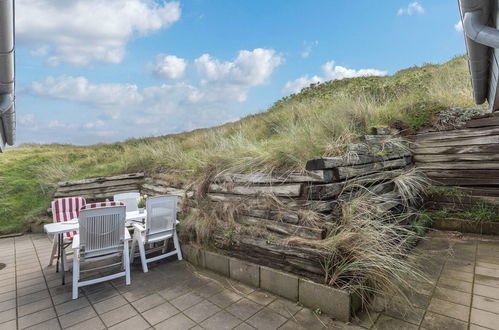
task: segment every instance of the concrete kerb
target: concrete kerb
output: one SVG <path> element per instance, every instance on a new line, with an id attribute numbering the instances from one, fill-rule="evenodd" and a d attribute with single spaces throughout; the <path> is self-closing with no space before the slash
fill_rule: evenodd
<path id="1" fill-rule="evenodd" d="M 298 276 L 267 267 L 255 264 L 235 258 L 226 256 L 212 251 L 208 251 L 185 243 L 182 248 L 186 260 L 199 267 L 206 268 L 235 280 L 254 287 L 262 289 L 290 300 L 299 302 L 304 306 L 314 310 L 319 309 L 323 312 L 341 321 L 347 322 L 351 320 L 351 315 L 359 309 L 360 305 L 358 297 L 347 291 L 333 288 L 328 286 L 316 283 Z"/>

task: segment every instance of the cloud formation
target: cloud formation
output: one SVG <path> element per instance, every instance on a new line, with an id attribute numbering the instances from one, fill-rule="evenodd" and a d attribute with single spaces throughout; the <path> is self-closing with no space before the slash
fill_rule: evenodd
<path id="1" fill-rule="evenodd" d="M 161 54 L 156 57 L 154 62 L 149 63 L 148 67 L 150 71 L 154 73 L 158 77 L 169 80 L 176 80 L 181 79 L 184 77 L 187 66 L 187 61 L 174 55 Z"/>
<path id="2" fill-rule="evenodd" d="M 33 47 L 32 56 L 47 56 L 47 63 L 55 66 L 63 63 L 80 66 L 85 66 L 95 62 L 112 63 L 120 63 L 125 56 L 127 43 L 135 37 L 142 36 L 168 27 L 180 19 L 181 11 L 179 2 L 157 2 L 153 0 L 75 0 L 71 1 L 61 0 L 16 0 L 16 37 L 19 44 Z"/>
<path id="3" fill-rule="evenodd" d="M 454 29 L 458 32 L 463 32 L 463 27 L 462 22 L 460 19 L 459 22 L 454 25 Z"/>
<path id="4" fill-rule="evenodd" d="M 289 81 L 284 85 L 283 92 L 285 94 L 296 93 L 301 91 L 304 87 L 308 87 L 310 84 L 315 83 L 323 82 L 331 80 L 338 80 L 346 78 L 351 78 L 363 76 L 384 76 L 388 73 L 385 71 L 374 69 L 358 69 L 360 70 L 350 69 L 342 66 L 336 65 L 334 61 L 329 61 L 322 66 L 323 76 L 319 76 L 315 75 L 309 78 L 308 74 L 295 80 Z"/>
<path id="5" fill-rule="evenodd" d="M 301 54 L 301 57 L 304 58 L 308 58 L 312 52 L 313 49 L 318 46 L 319 42 L 320 41 L 316 40 L 312 42 L 304 42 L 304 45 L 305 47 Z"/>
<path id="6" fill-rule="evenodd" d="M 425 11 L 423 7 L 419 2 L 415 1 L 408 4 L 409 5 L 405 8 L 400 8 L 397 13 L 397 15 L 406 15 L 411 16 L 414 14 L 424 14 Z"/>

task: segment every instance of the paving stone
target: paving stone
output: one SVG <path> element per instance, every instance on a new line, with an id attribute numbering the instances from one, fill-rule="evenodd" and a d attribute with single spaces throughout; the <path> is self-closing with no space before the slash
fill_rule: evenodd
<path id="1" fill-rule="evenodd" d="M 455 270 L 449 269 L 444 269 L 441 274 L 441 277 L 446 278 L 456 279 L 462 281 L 473 282 L 473 275 L 475 274 L 468 272 L 463 272 Z"/>
<path id="2" fill-rule="evenodd" d="M 481 275 L 489 276 L 492 277 L 499 278 L 499 269 L 494 269 L 482 267 L 477 266 L 475 269 L 475 273 Z"/>
<path id="3" fill-rule="evenodd" d="M 225 311 L 221 311 L 199 324 L 204 328 L 208 330 L 228 330 L 233 328 L 242 322 L 240 320 Z"/>
<path id="4" fill-rule="evenodd" d="M 168 288 L 160 291 L 158 292 L 163 298 L 167 300 L 171 300 L 183 295 L 191 291 L 191 289 L 185 286 L 178 286 L 176 287 Z"/>
<path id="5" fill-rule="evenodd" d="M 266 307 L 270 309 L 287 318 L 291 317 L 303 308 L 298 302 L 294 302 L 292 301 L 279 298 L 278 298 Z"/>
<path id="6" fill-rule="evenodd" d="M 314 312 L 307 308 L 303 308 L 303 309 L 296 313 L 293 319 L 299 324 L 309 330 L 316 330 L 323 329 L 328 327 L 333 328 L 334 325 L 331 319 L 323 315 L 316 315 Z"/>
<path id="7" fill-rule="evenodd" d="M 294 301 L 298 301 L 298 277 L 287 273 L 281 272 L 277 270 L 267 267 L 262 266 L 260 269 L 260 286 L 262 289 Z"/>
<path id="8" fill-rule="evenodd" d="M 492 277 L 483 275 L 476 274 L 474 278 L 475 284 L 485 285 L 495 287 L 499 287 L 499 278 Z"/>
<path id="9" fill-rule="evenodd" d="M 452 289 L 468 293 L 471 293 L 472 291 L 473 284 L 469 282 L 466 282 L 454 279 L 446 278 L 440 278 L 437 285 L 439 287 L 443 287 Z"/>
<path id="10" fill-rule="evenodd" d="M 288 320 L 285 324 L 280 327 L 279 330 L 306 330 L 308 329 L 304 327 L 292 320 Z"/>
<path id="11" fill-rule="evenodd" d="M 283 324 L 288 320 L 279 314 L 269 309 L 265 308 L 247 320 L 247 323 L 253 326 L 258 329 L 265 330 L 271 330 L 279 328 Z"/>
<path id="12" fill-rule="evenodd" d="M 260 266 L 252 263 L 234 258 L 229 258 L 229 268 L 230 278 L 243 283 L 256 287 L 260 287 Z"/>
<path id="13" fill-rule="evenodd" d="M 432 298 L 428 310 L 442 315 L 450 317 L 467 322 L 469 318 L 469 307 L 467 306 L 454 303 L 435 298 Z"/>
<path id="14" fill-rule="evenodd" d="M 167 302 L 163 304 L 155 307 L 141 314 L 150 324 L 154 325 L 180 312 L 173 306 L 169 303 Z"/>
<path id="15" fill-rule="evenodd" d="M 420 308 L 412 307 L 405 304 L 400 304 L 398 303 L 394 305 L 390 304 L 386 309 L 385 314 L 391 317 L 401 319 L 414 324 L 419 325 L 424 316 L 425 310 Z"/>
<path id="16" fill-rule="evenodd" d="M 14 308 L 16 308 L 16 299 L 10 299 L 12 300 L 3 301 L 5 302 L 0 302 L 0 312 L 1 312 Z"/>
<path id="17" fill-rule="evenodd" d="M 0 324 L 0 328 L 3 330 L 17 330 L 17 325 L 16 320 L 13 320 L 3 323 Z"/>
<path id="18" fill-rule="evenodd" d="M 257 313 L 261 308 L 262 310 L 262 306 L 248 299 L 244 298 L 240 299 L 240 300 L 226 308 L 228 312 L 242 320 L 245 320 Z"/>
<path id="19" fill-rule="evenodd" d="M 174 330 L 186 330 L 191 328 L 197 324 L 194 322 L 183 314 L 184 313 L 180 313 L 176 315 L 156 325 L 155 324 L 155 329 Z"/>
<path id="20" fill-rule="evenodd" d="M 16 319 L 16 311 L 15 307 L 8 310 L 1 312 L 0 313 L 0 323 L 3 323 L 11 320 Z"/>
<path id="21" fill-rule="evenodd" d="M 204 299 L 204 298 L 198 295 L 197 293 L 193 292 L 189 292 L 189 293 L 171 300 L 170 303 L 176 307 L 178 309 L 182 311 L 198 303 Z"/>
<path id="22" fill-rule="evenodd" d="M 499 314 L 492 313 L 487 311 L 480 310 L 475 308 L 472 308 L 470 321 L 474 324 L 492 329 L 496 329 L 499 324 Z"/>
<path id="23" fill-rule="evenodd" d="M 222 285 L 215 283 L 211 282 L 203 286 L 195 288 L 194 291 L 201 296 L 205 298 L 211 297 L 212 296 L 224 290 L 224 288 Z"/>
<path id="24" fill-rule="evenodd" d="M 133 329 L 134 330 L 139 330 L 146 329 L 150 327 L 148 323 L 139 315 L 137 315 L 133 317 L 115 325 L 109 328 L 109 329 L 118 330 L 122 329 L 125 330 Z"/>
<path id="25" fill-rule="evenodd" d="M 209 251 L 204 251 L 205 261 L 205 267 L 220 274 L 227 276 L 229 276 L 229 258 L 226 256 Z"/>
<path id="26" fill-rule="evenodd" d="M 230 305 L 242 298 L 241 296 L 230 290 L 225 290 L 207 299 L 218 306 L 222 308 L 225 308 Z"/>
<path id="27" fill-rule="evenodd" d="M 61 327 L 57 318 L 55 318 L 36 324 L 24 329 L 41 330 L 48 330 L 61 329 Z"/>
<path id="28" fill-rule="evenodd" d="M 29 314 L 18 319 L 18 323 L 19 329 L 21 329 L 37 324 L 56 317 L 56 315 L 55 311 L 52 307 L 32 314 Z"/>
<path id="29" fill-rule="evenodd" d="M 473 292 L 474 294 L 496 299 L 499 299 L 499 288 L 495 287 L 486 286 L 478 284 L 475 284 L 474 287 Z"/>
<path id="30" fill-rule="evenodd" d="M 384 330 L 417 330 L 419 326 L 394 318 L 390 317 L 386 315 L 381 315 L 378 319 L 375 325 L 376 330 L 377 329 Z"/>
<path id="31" fill-rule="evenodd" d="M 92 307 L 87 307 L 82 309 L 81 309 L 59 316 L 59 320 L 61 324 L 62 327 L 65 328 L 76 324 L 86 320 L 94 317 L 98 315 L 95 312 Z"/>
<path id="32" fill-rule="evenodd" d="M 184 315 L 185 314 L 191 319 L 199 323 L 211 316 L 220 311 L 220 308 L 214 304 L 207 300 L 205 300 L 195 305 L 184 311 Z"/>
<path id="33" fill-rule="evenodd" d="M 11 291 L 6 293 L 0 294 L 0 302 L 6 301 L 8 300 L 15 299 L 16 297 L 16 291 Z"/>
<path id="34" fill-rule="evenodd" d="M 434 294 L 434 297 L 439 299 L 448 301 L 467 306 L 470 306 L 471 302 L 471 294 L 460 291 L 444 288 L 437 287 Z"/>
<path id="35" fill-rule="evenodd" d="M 277 297 L 265 291 L 257 290 L 247 296 L 247 298 L 248 298 L 257 303 L 261 305 L 265 306 L 269 304 L 274 301 Z"/>
<path id="36" fill-rule="evenodd" d="M 494 299 L 486 297 L 475 295 L 473 297 L 473 308 L 475 308 L 499 314 L 499 300 Z"/>
<path id="37" fill-rule="evenodd" d="M 136 311 L 142 312 L 152 308 L 161 304 L 165 302 L 165 299 L 155 292 L 154 294 L 145 297 L 133 302 L 132 305 L 138 310 Z"/>
<path id="38" fill-rule="evenodd" d="M 106 300 L 93 304 L 94 309 L 95 309 L 98 314 L 102 314 L 122 306 L 128 303 L 126 299 L 119 295 L 117 295 Z"/>
<path id="39" fill-rule="evenodd" d="M 101 321 L 99 317 L 94 317 L 92 318 L 75 325 L 68 328 L 66 329 L 77 330 L 86 330 L 90 329 L 95 330 L 105 329 L 106 328 L 102 321 Z"/>
<path id="40" fill-rule="evenodd" d="M 65 302 L 61 304 L 55 306 L 56 311 L 59 316 L 85 307 L 88 307 L 90 304 L 86 298 L 84 297 L 80 297 L 77 299 Z"/>
<path id="41" fill-rule="evenodd" d="M 128 319 L 136 315 L 137 315 L 137 313 L 134 308 L 130 305 L 126 304 L 118 308 L 105 313 L 100 315 L 101 318 L 104 323 L 107 327 L 109 327 Z"/>

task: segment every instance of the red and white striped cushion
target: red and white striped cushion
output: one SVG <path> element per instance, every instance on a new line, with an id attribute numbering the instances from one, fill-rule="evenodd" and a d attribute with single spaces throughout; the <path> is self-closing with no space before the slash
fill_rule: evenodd
<path id="1" fill-rule="evenodd" d="M 71 197 L 69 198 L 63 198 L 52 201 L 53 222 L 65 222 L 73 220 L 78 218 L 80 209 L 87 203 L 83 197 Z M 67 238 L 72 239 L 77 232 L 67 232 L 66 235 Z"/>
<path id="2" fill-rule="evenodd" d="M 92 203 L 86 204 L 81 207 L 81 210 L 86 209 L 97 208 L 101 207 L 120 206 L 125 206 L 125 203 L 120 201 L 113 201 L 111 202 L 104 202 Z"/>

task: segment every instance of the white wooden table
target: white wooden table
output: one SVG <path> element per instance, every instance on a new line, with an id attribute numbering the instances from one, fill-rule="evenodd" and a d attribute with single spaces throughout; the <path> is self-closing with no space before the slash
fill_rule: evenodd
<path id="1" fill-rule="evenodd" d="M 75 219 L 70 221 L 65 222 L 51 223 L 44 225 L 44 229 L 47 234 L 54 235 L 58 235 L 58 244 L 57 259 L 56 272 L 59 272 L 59 261 L 60 261 L 62 272 L 62 284 L 65 285 L 65 276 L 64 265 L 65 261 L 64 258 L 61 258 L 64 247 L 64 234 L 70 232 L 78 231 L 79 227 L 78 221 L 79 220 Z M 126 212 L 126 225 L 130 227 L 133 222 L 143 222 L 147 217 L 147 213 L 144 209 L 143 213 L 139 213 L 139 211 Z"/>

